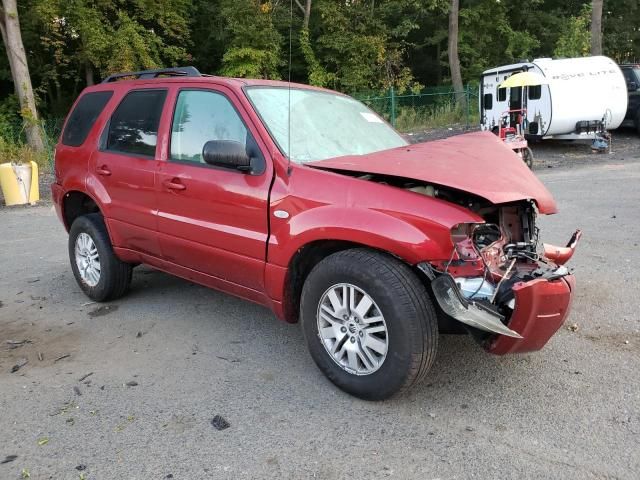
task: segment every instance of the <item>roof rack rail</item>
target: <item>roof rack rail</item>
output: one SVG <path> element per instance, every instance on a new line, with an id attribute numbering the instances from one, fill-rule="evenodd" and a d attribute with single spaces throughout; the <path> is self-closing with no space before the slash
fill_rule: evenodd
<path id="1" fill-rule="evenodd" d="M 175 76 L 196 77 L 203 76 L 194 66 L 187 66 L 185 67 L 166 68 L 162 69 L 148 70 L 133 72 L 128 72 L 113 74 L 104 79 L 101 83 L 108 83 L 116 81 L 121 78 L 134 77 L 137 79 L 148 79 L 157 78 L 160 76 Z"/>

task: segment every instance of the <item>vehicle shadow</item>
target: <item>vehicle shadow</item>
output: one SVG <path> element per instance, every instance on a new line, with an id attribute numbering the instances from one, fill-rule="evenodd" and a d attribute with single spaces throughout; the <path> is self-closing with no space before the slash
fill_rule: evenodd
<path id="1" fill-rule="evenodd" d="M 184 332 L 197 332 L 198 342 L 206 346 L 210 339 L 225 340 L 220 343 L 211 343 L 210 348 L 216 348 L 215 357 L 232 358 L 241 354 L 247 361 L 241 368 L 250 368 L 255 365 L 268 372 L 275 382 L 273 393 L 284 387 L 291 396 L 308 396 L 311 390 L 319 403 L 339 401 L 346 404 L 360 401 L 338 390 L 316 368 L 307 351 L 301 328 L 279 321 L 268 309 L 145 267 L 140 267 L 135 271 L 131 294 L 124 300 L 136 308 L 163 302 L 168 298 L 180 298 L 179 302 L 153 318 L 158 323 L 179 321 Z M 425 379 L 408 392 L 383 403 L 397 405 L 420 402 L 435 407 L 448 408 L 453 404 L 470 404 L 481 399 L 489 399 L 505 388 L 517 389 L 526 396 L 533 379 L 548 361 L 544 356 L 528 355 L 498 357 L 488 354 L 467 335 L 440 335 L 439 351 L 435 362 Z M 179 319 L 175 319 L 173 308 L 183 311 Z M 535 389 L 531 388 L 531 395 L 536 396 Z"/>

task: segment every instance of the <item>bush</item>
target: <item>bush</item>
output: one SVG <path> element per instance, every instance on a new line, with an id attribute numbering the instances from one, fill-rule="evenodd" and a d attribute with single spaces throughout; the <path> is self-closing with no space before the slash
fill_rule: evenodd
<path id="1" fill-rule="evenodd" d="M 15 95 L 10 95 L 0 103 L 0 163 L 27 163 L 33 160 L 38 164 L 40 171 L 48 171 L 52 163 L 53 150 L 56 142 L 56 130 L 53 126 L 57 125 L 59 122 L 41 121 L 45 145 L 45 152 L 37 152 L 27 145 L 24 129 L 24 123 L 19 113 L 20 109 L 18 100 Z"/>
<path id="2" fill-rule="evenodd" d="M 478 114 L 473 106 L 469 104 L 469 111 L 453 101 L 443 103 L 439 103 L 430 107 L 424 107 L 402 106 L 398 108 L 398 112 L 396 120 L 396 128 L 402 132 L 407 132 L 424 129 L 442 128 L 462 124 L 477 125 L 479 122 Z"/>
<path id="3" fill-rule="evenodd" d="M 25 143 L 12 141 L 8 140 L 0 136 L 0 164 L 5 163 L 27 163 L 34 160 L 38 166 L 40 171 L 48 171 L 50 167 L 49 156 L 47 152 L 37 152 Z"/>

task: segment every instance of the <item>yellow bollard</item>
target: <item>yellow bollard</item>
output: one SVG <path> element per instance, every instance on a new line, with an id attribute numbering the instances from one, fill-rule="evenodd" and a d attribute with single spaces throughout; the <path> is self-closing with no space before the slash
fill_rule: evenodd
<path id="1" fill-rule="evenodd" d="M 7 206 L 29 203 L 35 204 L 39 199 L 38 166 L 32 161 L 27 164 L 18 164 L 6 163 L 0 165 L 0 186 Z"/>

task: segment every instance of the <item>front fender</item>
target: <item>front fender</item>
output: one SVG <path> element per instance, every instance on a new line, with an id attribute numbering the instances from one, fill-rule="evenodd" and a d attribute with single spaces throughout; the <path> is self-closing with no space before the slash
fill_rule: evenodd
<path id="1" fill-rule="evenodd" d="M 297 251 L 306 245 L 321 240 L 334 240 L 351 242 L 391 253 L 410 264 L 415 264 L 426 259 L 438 259 L 447 258 L 450 254 L 450 232 L 448 228 L 421 217 L 393 215 L 388 212 L 358 207 L 346 208 L 334 205 L 324 205 L 301 212 L 289 219 L 280 219 L 272 217 L 272 229 L 267 262 L 286 267 Z"/>

